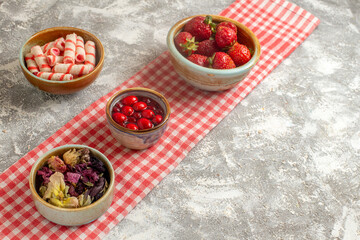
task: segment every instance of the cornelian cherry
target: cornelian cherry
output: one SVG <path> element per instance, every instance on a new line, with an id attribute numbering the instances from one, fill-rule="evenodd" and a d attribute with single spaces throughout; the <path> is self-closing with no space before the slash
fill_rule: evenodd
<path id="1" fill-rule="evenodd" d="M 164 118 L 160 115 L 155 115 L 155 116 L 152 120 L 152 122 L 155 124 L 153 125 L 157 125 L 161 123 L 163 119 Z"/>
<path id="2" fill-rule="evenodd" d="M 137 122 L 137 124 L 140 130 L 147 129 L 149 129 L 153 127 L 153 126 L 152 122 L 148 119 L 144 118 L 140 118 Z"/>
<path id="3" fill-rule="evenodd" d="M 152 119 L 155 115 L 153 111 L 149 109 L 146 109 L 142 111 L 142 115 L 143 117 L 148 119 Z"/>
<path id="4" fill-rule="evenodd" d="M 144 102 L 140 102 L 142 101 L 138 102 L 136 102 L 135 105 L 134 103 L 132 107 L 133 107 L 135 111 L 141 111 L 146 109 L 147 108 L 147 104 Z"/>
<path id="5" fill-rule="evenodd" d="M 125 122 L 127 118 L 125 115 L 119 112 L 116 112 L 112 114 L 112 118 L 113 118 L 115 122 L 119 124 Z"/>
<path id="6" fill-rule="evenodd" d="M 127 106 L 131 106 L 135 103 L 138 102 L 138 98 L 135 96 L 132 95 L 128 96 L 121 100 L 122 103 Z"/>
<path id="7" fill-rule="evenodd" d="M 133 115 L 134 111 L 134 109 L 130 106 L 123 106 L 121 110 L 121 112 L 127 116 L 129 116 Z"/>
<path id="8" fill-rule="evenodd" d="M 126 125 L 126 128 L 133 130 L 139 130 L 139 129 L 137 125 L 133 123 L 130 123 Z"/>

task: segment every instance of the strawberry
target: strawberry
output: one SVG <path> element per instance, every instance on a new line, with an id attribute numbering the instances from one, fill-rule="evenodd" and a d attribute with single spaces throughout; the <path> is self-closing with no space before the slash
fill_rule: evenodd
<path id="1" fill-rule="evenodd" d="M 216 40 L 212 40 L 208 39 L 210 40 L 206 40 L 199 42 L 197 50 L 195 53 L 198 54 L 210 57 L 216 52 L 220 51 L 220 50 L 215 41 Z"/>
<path id="2" fill-rule="evenodd" d="M 174 39 L 175 46 L 181 54 L 185 56 L 189 56 L 190 55 L 196 51 L 198 46 L 197 43 L 196 41 L 195 43 L 195 38 L 190 33 L 186 32 L 180 32 Z"/>
<path id="3" fill-rule="evenodd" d="M 190 61 L 196 64 L 204 67 L 208 67 L 208 60 L 207 62 L 208 57 L 203 55 L 197 54 L 193 54 L 186 58 Z"/>
<path id="4" fill-rule="evenodd" d="M 216 52 L 212 57 L 208 58 L 209 65 L 213 68 L 216 69 L 231 69 L 236 67 L 236 66 L 234 62 L 228 54 L 223 52 Z"/>
<path id="5" fill-rule="evenodd" d="M 196 41 L 202 41 L 210 38 L 214 29 L 215 25 L 212 21 L 212 17 L 210 16 L 202 17 L 204 16 L 198 16 L 193 18 L 185 24 L 184 29 L 185 32 L 189 32 L 190 33 L 194 36 Z"/>
<path id="6" fill-rule="evenodd" d="M 230 28 L 235 31 L 236 35 L 237 33 L 237 29 L 236 25 L 231 22 L 224 21 L 226 22 L 222 22 L 218 24 L 216 28 L 220 27 L 221 26 L 227 27 Z"/>
<path id="7" fill-rule="evenodd" d="M 237 40 L 237 35 L 234 30 L 233 30 L 230 28 L 222 26 L 220 26 L 219 28 L 218 26 L 215 36 L 215 40 L 217 44 L 220 48 L 225 48 L 230 46 L 236 42 Z"/>
<path id="8" fill-rule="evenodd" d="M 248 62 L 251 58 L 251 54 L 248 48 L 244 45 L 237 42 L 227 51 L 227 53 L 233 60 L 236 66 L 240 66 Z"/>

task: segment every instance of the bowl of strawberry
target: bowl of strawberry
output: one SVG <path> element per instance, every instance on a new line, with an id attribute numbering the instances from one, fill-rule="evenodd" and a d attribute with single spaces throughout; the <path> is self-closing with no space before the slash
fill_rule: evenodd
<path id="1" fill-rule="evenodd" d="M 243 24 L 229 18 L 215 15 L 198 15 L 183 19 L 176 23 L 169 31 L 167 37 L 167 44 L 170 54 L 170 58 L 176 72 L 188 83 L 200 89 L 210 91 L 222 91 L 232 88 L 245 78 L 256 64 L 260 57 L 260 45 L 258 40 L 254 33 Z"/>
<path id="2" fill-rule="evenodd" d="M 170 117 L 170 105 L 163 95 L 153 90 L 146 88 L 137 87 L 135 88 L 129 88 L 116 93 L 108 100 L 106 107 L 106 115 L 109 128 L 114 138 L 118 140 L 120 144 L 127 148 L 139 150 L 148 148 L 154 145 L 161 137 L 165 131 Z"/>

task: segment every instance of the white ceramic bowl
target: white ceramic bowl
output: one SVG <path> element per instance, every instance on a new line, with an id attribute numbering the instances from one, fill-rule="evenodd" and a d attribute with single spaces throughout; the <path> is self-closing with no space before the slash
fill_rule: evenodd
<path id="1" fill-rule="evenodd" d="M 114 170 L 109 160 L 101 153 L 97 150 L 83 145 L 65 145 L 53 149 L 47 152 L 36 161 L 31 170 L 29 180 L 30 190 L 36 207 L 40 214 L 50 221 L 60 225 L 69 226 L 77 226 L 92 222 L 105 213 L 112 203 L 114 192 Z M 88 206 L 77 208 L 60 208 L 49 203 L 40 197 L 36 190 L 36 176 L 37 172 L 46 162 L 49 156 L 60 155 L 73 148 L 79 149 L 84 148 L 88 148 L 91 152 L 95 156 L 104 163 L 109 173 L 109 186 L 104 195 L 96 201 Z"/>

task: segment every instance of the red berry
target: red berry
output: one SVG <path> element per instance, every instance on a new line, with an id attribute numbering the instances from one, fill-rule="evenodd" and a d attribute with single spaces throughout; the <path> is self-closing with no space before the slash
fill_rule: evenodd
<path id="1" fill-rule="evenodd" d="M 139 129 L 137 125 L 133 123 L 130 123 L 126 125 L 126 128 L 133 130 L 138 130 Z"/>
<path id="2" fill-rule="evenodd" d="M 137 119 L 135 117 L 131 116 L 129 117 L 128 117 L 127 121 L 131 123 L 136 123 L 137 121 Z"/>
<path id="3" fill-rule="evenodd" d="M 153 125 L 149 119 L 144 118 L 140 118 L 137 122 L 138 126 L 140 130 L 147 129 L 149 129 L 153 127 Z"/>
<path id="4" fill-rule="evenodd" d="M 127 118 L 125 115 L 119 112 L 116 112 L 112 114 L 112 117 L 115 122 L 119 124 L 125 122 Z"/>
<path id="5" fill-rule="evenodd" d="M 150 98 L 144 97 L 142 97 L 140 98 L 142 102 L 144 102 L 148 105 L 152 103 L 152 100 Z"/>
<path id="6" fill-rule="evenodd" d="M 248 62 L 251 58 L 251 54 L 248 48 L 244 45 L 237 42 L 227 51 L 227 53 L 233 60 L 236 66 L 240 66 L 243 65 Z"/>
<path id="7" fill-rule="evenodd" d="M 117 112 L 121 112 L 121 108 L 120 108 L 115 105 L 112 110 L 113 113 Z"/>
<path id="8" fill-rule="evenodd" d="M 154 117 L 155 115 L 153 111 L 149 109 L 146 109 L 142 111 L 142 116 L 145 118 L 150 119 Z"/>
<path id="9" fill-rule="evenodd" d="M 234 30 L 233 30 L 230 28 L 221 26 L 217 28 L 217 31 L 215 35 L 215 40 L 218 46 L 218 47 L 223 48 L 230 46 L 236 42 L 237 40 L 237 36 Z"/>
<path id="10" fill-rule="evenodd" d="M 138 98 L 135 96 L 132 95 L 128 96 L 121 100 L 123 101 L 121 101 L 124 105 L 128 106 L 132 106 L 134 103 L 138 102 Z"/>
<path id="11" fill-rule="evenodd" d="M 160 124 L 162 122 L 163 118 L 161 115 L 155 115 L 155 116 L 152 120 L 152 122 L 156 125 Z"/>
<path id="12" fill-rule="evenodd" d="M 134 112 L 133 117 L 135 117 L 137 119 L 142 118 L 142 116 L 141 112 Z"/>
<path id="13" fill-rule="evenodd" d="M 139 101 L 141 102 L 137 102 L 131 107 L 133 107 L 135 111 L 141 111 L 147 108 L 147 104 L 144 102 L 143 102 Z"/>
<path id="14" fill-rule="evenodd" d="M 189 32 L 193 36 L 195 37 L 195 41 L 202 41 L 210 38 L 212 34 L 212 30 L 211 25 L 212 21 L 210 16 L 204 17 L 202 16 L 198 16 L 193 18 L 185 24 L 184 29 L 185 32 Z"/>
<path id="15" fill-rule="evenodd" d="M 234 62 L 229 55 L 223 52 L 216 52 L 213 57 L 209 58 L 209 63 L 212 68 L 217 69 L 228 69 L 235 68 L 236 66 Z"/>
<path id="16" fill-rule="evenodd" d="M 206 67 L 208 66 L 207 57 L 208 56 L 205 56 L 197 54 L 193 54 L 186 58 L 190 61 L 196 64 L 201 66 Z"/>
<path id="17" fill-rule="evenodd" d="M 197 42 L 195 42 L 195 39 L 190 33 L 186 32 L 181 32 L 174 38 L 174 42 L 175 46 L 180 53 L 185 56 L 188 56 L 195 52 L 198 46 L 197 47 Z"/>
<path id="18" fill-rule="evenodd" d="M 226 22 L 222 22 L 218 24 L 216 28 L 220 27 L 221 26 L 227 27 L 230 28 L 235 31 L 236 35 L 237 33 L 237 29 L 236 25 L 231 22 L 224 21 Z"/>
<path id="19" fill-rule="evenodd" d="M 130 106 L 124 106 L 125 107 L 122 107 L 121 111 L 123 111 L 121 112 L 127 116 L 131 116 L 134 112 L 134 109 Z"/>
<path id="20" fill-rule="evenodd" d="M 157 109 L 155 108 L 157 107 L 151 105 L 147 106 L 147 110 L 148 109 L 155 111 Z"/>
<path id="21" fill-rule="evenodd" d="M 215 40 L 214 40 L 208 39 L 210 40 L 205 40 L 201 42 L 198 44 L 198 48 L 195 54 L 198 54 L 210 57 L 216 52 L 220 51 L 220 49 L 217 45 Z"/>

